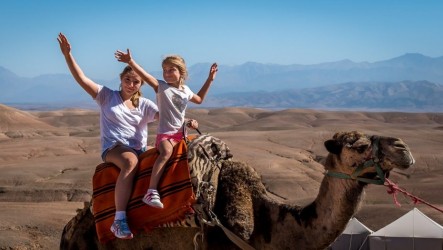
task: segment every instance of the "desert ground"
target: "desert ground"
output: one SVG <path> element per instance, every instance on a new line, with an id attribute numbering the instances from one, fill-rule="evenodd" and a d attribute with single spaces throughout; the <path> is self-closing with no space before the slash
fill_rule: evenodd
<path id="1" fill-rule="evenodd" d="M 392 172 L 390 178 L 402 188 L 437 207 L 443 208 L 443 181 L 443 113 L 364 112 L 356 111 L 324 111 L 295 109 L 276 111 L 248 108 L 222 108 L 218 109 L 189 109 L 186 116 L 199 120 L 201 133 L 208 133 L 225 141 L 231 149 L 235 160 L 247 162 L 259 172 L 268 191 L 284 202 L 303 205 L 313 200 L 317 194 L 324 168 L 316 161 L 327 155 L 323 142 L 331 138 L 335 132 L 356 130 L 367 133 L 401 138 L 408 144 L 416 160 L 416 164 L 408 170 Z M 83 202 L 90 200 L 92 192 L 92 176 L 96 166 L 100 163 L 99 114 L 93 110 L 68 109 L 55 111 L 23 111 L 0 104 L 0 249 L 58 249 L 60 237 L 64 226 L 76 213 L 77 208 L 83 208 Z M 438 223 L 443 224 L 443 213 L 424 204 L 414 204 L 411 199 L 400 194 L 396 196 L 402 207 L 394 205 L 393 196 L 388 194 L 386 187 L 370 185 L 367 189 L 364 204 L 356 215 L 357 219 L 374 231 L 380 229 L 404 214 L 415 206 Z M 153 143 L 157 124 L 150 124 L 150 142 Z"/>

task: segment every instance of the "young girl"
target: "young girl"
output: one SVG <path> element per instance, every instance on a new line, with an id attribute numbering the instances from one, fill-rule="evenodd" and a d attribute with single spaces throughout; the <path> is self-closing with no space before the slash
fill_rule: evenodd
<path id="1" fill-rule="evenodd" d="M 57 39 L 68 66 L 74 78 L 85 91 L 94 98 L 100 107 L 100 117 L 102 156 L 103 161 L 114 164 L 121 169 L 115 186 L 115 205 L 116 209 L 115 218 L 111 230 L 117 238 L 130 239 L 134 236 L 128 226 L 126 219 L 126 209 L 133 185 L 133 181 L 138 163 L 138 155 L 146 150 L 148 133 L 147 124 L 154 121 L 158 118 L 158 109 L 155 103 L 141 96 L 140 88 L 143 82 L 140 76 L 136 74 L 132 68 L 127 66 L 120 75 L 121 82 L 119 91 L 114 91 L 104 86 L 98 84 L 85 76 L 71 53 L 71 46 L 64 35 L 60 33 Z"/>
<path id="2" fill-rule="evenodd" d="M 157 188 L 158 183 L 164 170 L 164 166 L 172 154 L 173 148 L 183 137 L 182 126 L 185 126 L 185 110 L 189 101 L 198 104 L 202 103 L 207 93 L 210 86 L 215 78 L 218 68 L 216 62 L 211 66 L 208 78 L 198 93 L 194 94 L 184 82 L 188 75 L 184 59 L 176 55 L 166 57 L 162 63 L 164 81 L 158 80 L 144 70 L 133 60 L 129 48 L 126 53 L 118 50 L 115 55 L 118 61 L 126 63 L 133 68 L 136 73 L 153 88 L 156 93 L 159 110 L 159 123 L 157 131 L 156 146 L 159 152 L 159 156 L 154 164 L 149 187 L 142 201 L 151 206 L 159 208 L 163 208 Z M 198 125 L 195 120 L 188 120 L 187 125 L 195 129 Z"/>

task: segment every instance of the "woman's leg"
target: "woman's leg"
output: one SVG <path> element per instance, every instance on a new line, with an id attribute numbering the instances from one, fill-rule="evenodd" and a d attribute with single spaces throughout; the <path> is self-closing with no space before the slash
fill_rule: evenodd
<path id="1" fill-rule="evenodd" d="M 125 211 L 128 202 L 130 197 L 133 185 L 133 181 L 137 169 L 136 169 L 138 162 L 138 157 L 136 153 L 130 148 L 123 146 L 118 146 L 110 150 L 106 155 L 106 161 L 114 164 L 120 168 L 120 173 L 117 180 L 115 188 L 115 201 L 116 211 Z"/>
<path id="2" fill-rule="evenodd" d="M 128 227 L 126 221 L 126 209 L 131 193 L 133 186 L 133 181 L 137 170 L 138 158 L 137 154 L 129 147 L 121 146 L 117 146 L 109 151 L 106 155 L 105 161 L 114 164 L 120 168 L 120 173 L 117 179 L 115 189 L 115 204 L 116 210 L 115 221 L 111 229 L 117 237 L 129 239 L 133 236 Z"/>

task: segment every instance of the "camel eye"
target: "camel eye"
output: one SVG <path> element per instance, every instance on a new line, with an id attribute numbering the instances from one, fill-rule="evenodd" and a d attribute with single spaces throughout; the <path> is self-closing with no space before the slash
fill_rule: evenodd
<path id="1" fill-rule="evenodd" d="M 369 145 L 362 145 L 355 148 L 355 150 L 359 153 L 361 154 L 362 153 L 367 150 L 368 146 Z"/>

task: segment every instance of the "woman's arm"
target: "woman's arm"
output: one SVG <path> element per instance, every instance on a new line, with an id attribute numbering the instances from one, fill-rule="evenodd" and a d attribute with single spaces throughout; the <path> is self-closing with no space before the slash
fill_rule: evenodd
<path id="1" fill-rule="evenodd" d="M 153 88 L 156 93 L 157 93 L 159 84 L 156 78 L 152 76 L 152 75 L 148 73 L 139 65 L 133 60 L 129 49 L 127 49 L 127 53 L 125 53 L 119 50 L 116 51 L 115 56 L 116 57 L 118 61 L 126 63 L 145 81 Z"/>
<path id="2" fill-rule="evenodd" d="M 198 93 L 193 95 L 193 96 L 190 101 L 191 101 L 197 104 L 201 104 L 203 101 L 212 83 L 216 76 L 216 74 L 218 70 L 218 65 L 215 63 L 214 62 L 211 66 L 210 70 L 209 75 L 206 81 Z"/>
<path id="3" fill-rule="evenodd" d="M 79 66 L 76 62 L 71 52 L 71 46 L 66 36 L 60 33 L 57 39 L 59 43 L 61 51 L 65 58 L 67 64 L 71 73 L 74 78 L 85 91 L 94 98 L 96 98 L 99 89 L 98 85 L 85 75 Z"/>

